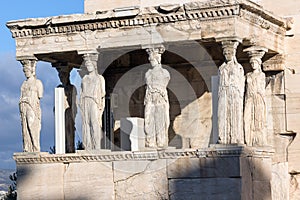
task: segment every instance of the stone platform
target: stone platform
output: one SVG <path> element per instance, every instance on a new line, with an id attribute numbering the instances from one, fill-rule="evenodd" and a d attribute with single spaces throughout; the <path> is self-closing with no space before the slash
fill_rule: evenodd
<path id="1" fill-rule="evenodd" d="M 131 152 L 112 152 L 108 151 L 90 152 L 81 151 L 73 154 L 60 155 L 44 153 L 15 153 L 14 158 L 17 163 L 18 183 L 18 196 L 24 199 L 121 199 L 226 199 L 234 200 L 243 199 L 271 199 L 271 157 L 274 151 L 269 148 L 252 148 L 241 146 L 224 146 L 216 145 L 206 149 L 173 149 L 157 151 Z"/>

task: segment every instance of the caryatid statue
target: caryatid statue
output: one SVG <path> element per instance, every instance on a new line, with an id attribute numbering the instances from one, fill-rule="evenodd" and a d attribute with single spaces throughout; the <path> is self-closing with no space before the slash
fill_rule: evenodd
<path id="1" fill-rule="evenodd" d="M 243 50 L 249 53 L 250 59 L 250 63 L 253 70 L 246 74 L 246 87 L 245 100 L 244 117 L 244 121 L 245 141 L 248 146 L 262 146 L 267 145 L 267 141 L 266 114 L 267 113 L 266 108 L 266 93 L 265 95 L 266 79 L 265 74 L 263 73 L 261 68 L 262 60 L 261 60 L 267 50 L 263 48 L 251 47 L 250 48 Z"/>
<path id="2" fill-rule="evenodd" d="M 102 124 L 102 115 L 104 110 L 105 104 L 105 81 L 103 76 L 99 74 L 98 75 L 97 66 L 95 62 L 90 60 L 89 56 L 84 56 L 84 66 L 89 74 L 84 75 L 82 80 L 81 87 L 80 100 L 80 104 L 82 120 L 82 131 L 83 145 L 85 150 L 96 150 L 101 149 L 101 141 L 103 137 Z"/>
<path id="3" fill-rule="evenodd" d="M 219 67 L 219 80 L 218 103 L 218 116 L 219 144 L 244 144 L 243 123 L 243 108 L 244 92 L 245 82 L 244 71 L 243 67 L 239 64 L 236 58 L 236 50 L 239 42 L 234 40 L 227 40 L 222 42 L 223 53 L 225 58 L 225 62 Z"/>
<path id="4" fill-rule="evenodd" d="M 21 118 L 22 129 L 23 143 L 23 152 L 40 152 L 40 142 L 41 120 L 41 115 L 40 100 L 43 95 L 43 86 L 41 81 L 36 78 L 35 69 L 36 71 L 36 60 L 22 60 L 21 62 L 23 65 L 23 69 L 26 79 L 23 83 L 21 87 L 21 95 L 19 105 L 20 112 Z"/>
<path id="5" fill-rule="evenodd" d="M 65 135 L 66 153 L 74 153 L 75 151 L 75 129 L 76 131 L 75 124 L 75 119 L 77 112 L 77 106 L 76 101 L 77 91 L 75 86 L 71 84 L 70 79 L 70 72 L 73 69 L 67 66 L 58 66 L 60 67 L 56 67 L 61 83 L 58 87 L 64 88 L 65 98 L 64 106 L 65 110 Z"/>
<path id="6" fill-rule="evenodd" d="M 169 103 L 167 90 L 167 86 L 169 82 L 170 78 L 170 74 L 166 69 L 162 68 L 161 61 L 161 56 L 164 51 L 164 47 L 160 47 L 156 48 L 150 48 L 146 50 L 149 56 L 149 60 L 152 68 L 147 71 L 145 75 L 146 87 L 146 92 L 144 100 L 145 110 L 144 114 L 145 118 L 145 128 L 144 126 L 146 137 L 146 147 L 155 148 L 167 148 L 168 144 L 168 129 L 170 124 L 169 111 Z"/>

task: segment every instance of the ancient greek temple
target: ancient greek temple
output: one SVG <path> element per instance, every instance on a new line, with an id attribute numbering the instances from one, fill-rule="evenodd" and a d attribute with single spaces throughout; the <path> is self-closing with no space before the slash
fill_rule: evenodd
<path id="1" fill-rule="evenodd" d="M 297 22 L 275 2 L 266 0 L 259 1 L 241 0 L 167 0 L 160 1 L 130 0 L 85 0 L 85 14 L 78 14 L 11 21 L 6 23 L 16 43 L 16 59 L 21 62 L 26 79 L 21 87 L 20 110 L 24 152 L 14 154 L 18 175 L 17 190 L 19 199 L 222 199 L 235 200 L 300 199 L 300 191 L 298 186 L 300 167 L 296 160 L 300 149 L 296 147 L 298 126 L 296 122 L 299 106 L 295 101 L 298 94 L 293 82 L 297 79 L 297 63 L 293 59 L 293 52 L 298 46 L 290 47 L 298 37 L 294 27 Z M 55 155 L 40 151 L 41 115 L 40 100 L 43 96 L 43 81 L 35 74 L 38 61 L 50 62 L 56 70 L 62 84 L 55 89 Z M 78 149 L 74 141 L 75 117 L 81 115 L 82 130 L 76 130 L 81 133 L 83 148 Z M 73 70 L 78 71 L 81 78 L 81 86 L 77 89 L 71 82 L 69 73 Z M 292 3 L 286 3 L 289 9 L 298 7 Z"/>

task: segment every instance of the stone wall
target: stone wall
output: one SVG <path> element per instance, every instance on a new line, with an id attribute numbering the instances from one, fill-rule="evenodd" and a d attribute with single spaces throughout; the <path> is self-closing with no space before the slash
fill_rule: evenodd
<path id="1" fill-rule="evenodd" d="M 286 41 L 285 46 L 285 63 L 284 78 L 283 82 L 284 86 L 284 90 L 281 92 L 283 95 L 277 97 L 278 101 L 284 108 L 282 110 L 286 116 L 286 130 L 289 132 L 293 132 L 297 134 L 295 138 L 288 148 L 288 169 L 291 175 L 290 194 L 290 199 L 299 199 L 300 197 L 299 179 L 300 167 L 299 157 L 300 149 L 300 137 L 298 134 L 300 130 L 300 125 L 299 121 L 300 117 L 300 90 L 298 85 L 300 78 L 300 60 L 299 62 L 300 46 L 299 44 L 300 40 L 300 15 L 299 11 L 300 1 L 295 1 L 289 0 L 284 2 L 279 0 L 261 0 L 261 5 L 267 10 L 269 10 L 282 17 L 293 18 L 292 30 L 287 33 Z M 285 105 L 279 102 L 284 102 L 285 100 Z M 285 144 L 289 145 L 288 140 Z"/>
<path id="2" fill-rule="evenodd" d="M 17 163 L 18 183 L 18 197 L 23 200 L 48 199 L 143 199 L 202 199 L 247 200 L 271 199 L 271 161 L 272 149 L 255 149 L 237 146 L 214 146 L 204 150 L 171 150 L 144 152 L 116 152 L 108 153 L 94 152 L 93 154 L 85 152 L 79 152 L 75 154 L 61 155 L 51 155 L 46 153 L 38 154 L 28 154 L 24 153 L 14 154 Z"/>

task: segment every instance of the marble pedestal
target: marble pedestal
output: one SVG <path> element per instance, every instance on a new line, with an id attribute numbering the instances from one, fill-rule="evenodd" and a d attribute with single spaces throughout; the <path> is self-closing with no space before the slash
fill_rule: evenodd
<path id="1" fill-rule="evenodd" d="M 121 149 L 123 150 L 140 151 L 144 149 L 145 149 L 145 140 L 144 123 L 144 119 L 135 117 L 130 117 L 126 118 L 122 118 L 121 121 Z"/>
<path id="2" fill-rule="evenodd" d="M 18 199 L 28 199 L 32 200 L 39 199 L 128 199 L 175 199 L 204 199 L 245 200 L 271 199 L 271 157 L 273 153 L 272 149 L 258 148 L 250 148 L 238 146 L 214 146 L 206 149 L 171 149 L 158 151 L 136 152 L 101 152 L 90 154 L 81 154 L 77 153 L 61 155 L 43 153 L 39 154 L 17 153 L 13 156 L 17 164 L 18 182 L 17 180 Z"/>

